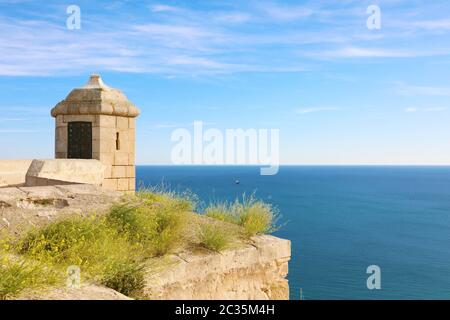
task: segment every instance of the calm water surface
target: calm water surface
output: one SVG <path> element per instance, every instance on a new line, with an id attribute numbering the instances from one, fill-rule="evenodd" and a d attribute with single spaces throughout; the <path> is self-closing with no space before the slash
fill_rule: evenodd
<path id="1" fill-rule="evenodd" d="M 298 299 L 301 287 L 305 299 L 393 299 L 397 298 L 414 299 L 450 299 L 450 167 L 351 167 L 291 166 L 281 167 L 279 173 L 273 176 L 260 176 L 258 167 L 137 166 L 137 181 L 149 185 L 165 185 L 178 191 L 189 189 L 198 195 L 202 201 L 233 200 L 245 192 L 249 194 L 256 191 L 256 196 L 277 206 L 282 214 L 281 222 L 288 222 L 275 235 L 292 240 L 292 259 L 290 263 L 289 278 L 292 299 Z M 368 290 L 366 286 L 366 267 L 374 264 L 380 266 L 382 274 L 382 290 Z"/>

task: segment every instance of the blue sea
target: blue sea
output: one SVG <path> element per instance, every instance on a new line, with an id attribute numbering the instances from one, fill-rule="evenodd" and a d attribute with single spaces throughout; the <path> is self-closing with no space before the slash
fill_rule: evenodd
<path id="1" fill-rule="evenodd" d="M 249 194 L 256 192 L 256 196 L 277 206 L 282 216 L 280 222 L 284 226 L 274 235 L 292 240 L 292 259 L 289 266 L 290 299 L 300 299 L 300 289 L 304 299 L 450 299 L 450 167 L 342 166 L 282 166 L 276 176 L 260 176 L 259 167 L 245 166 L 137 166 L 137 181 L 149 185 L 163 185 L 178 191 L 189 190 L 197 194 L 203 202 L 235 199 L 244 193 Z M 368 276 L 366 270 L 369 265 L 378 265 L 381 270 L 381 289 L 368 290 L 366 283 Z"/>

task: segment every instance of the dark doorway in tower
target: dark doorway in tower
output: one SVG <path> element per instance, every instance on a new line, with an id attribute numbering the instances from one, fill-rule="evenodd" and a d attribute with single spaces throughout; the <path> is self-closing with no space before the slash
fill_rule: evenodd
<path id="1" fill-rule="evenodd" d="M 79 159 L 92 159 L 92 122 L 68 122 L 68 158 Z"/>

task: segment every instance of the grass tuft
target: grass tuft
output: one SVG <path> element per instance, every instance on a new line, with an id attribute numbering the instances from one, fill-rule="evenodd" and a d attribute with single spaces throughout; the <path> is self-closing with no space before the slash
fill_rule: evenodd
<path id="1" fill-rule="evenodd" d="M 211 223 L 205 223 L 200 225 L 199 229 L 198 234 L 200 245 L 210 250 L 218 252 L 222 251 L 230 246 L 231 239 L 231 235 L 229 234 L 229 230 L 225 229 L 221 226 Z"/>
<path id="2" fill-rule="evenodd" d="M 136 193 L 136 197 L 144 201 L 149 205 L 162 206 L 170 206 L 172 209 L 182 211 L 194 211 L 198 203 L 198 197 L 194 194 L 188 190 L 181 193 L 174 192 L 169 190 L 163 186 L 157 186 L 153 187 L 141 187 Z"/>
<path id="3" fill-rule="evenodd" d="M 133 261 L 127 260 L 122 261 L 116 261 L 111 267 L 111 268 L 105 271 L 102 278 L 102 283 L 106 286 L 115 290 L 127 296 L 131 296 L 138 297 L 140 296 L 144 287 L 145 280 L 144 277 L 145 274 L 143 264 L 136 263 Z"/>
<path id="4" fill-rule="evenodd" d="M 59 274 L 55 271 L 41 263 L 21 258 L 16 258 L 4 253 L 0 253 L 0 300 L 4 300 L 13 298 L 23 291 L 25 289 L 36 289 L 55 284 L 56 283 L 61 280 Z"/>
<path id="5" fill-rule="evenodd" d="M 245 237 L 251 237 L 258 234 L 265 234 L 274 232 L 277 229 L 276 222 L 279 216 L 277 210 L 272 205 L 258 200 L 253 195 L 247 198 L 244 194 L 242 202 L 237 200 L 232 203 L 223 202 L 225 203 L 212 204 L 205 209 L 205 215 L 219 220 L 232 223 L 237 224 L 243 227 Z"/>
<path id="6" fill-rule="evenodd" d="M 222 202 L 223 203 L 218 203 L 212 204 L 207 207 L 204 212 L 206 216 L 222 221 L 236 224 L 240 224 L 240 218 L 235 209 L 236 204 L 232 203 Z"/>
<path id="7" fill-rule="evenodd" d="M 154 255 L 159 256 L 163 255 L 169 252 L 177 246 L 182 238 L 183 228 L 185 225 L 186 212 L 174 210 L 170 208 L 161 207 L 163 208 L 157 208 L 154 216 L 155 228 L 150 238 L 150 242 Z"/>

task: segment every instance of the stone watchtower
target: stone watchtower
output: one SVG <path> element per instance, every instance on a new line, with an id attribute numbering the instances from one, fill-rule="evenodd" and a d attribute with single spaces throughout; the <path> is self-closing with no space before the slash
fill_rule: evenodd
<path id="1" fill-rule="evenodd" d="M 99 75 L 92 75 L 84 87 L 73 89 L 65 99 L 57 104 L 51 111 L 51 115 L 56 118 L 55 145 L 55 157 L 61 159 L 97 159 L 106 167 L 102 186 L 107 189 L 122 191 L 135 191 L 135 118 L 139 115 L 139 111 L 126 97 L 120 90 L 114 89 L 105 85 Z"/>

